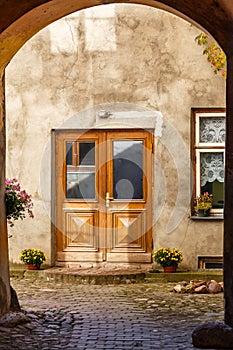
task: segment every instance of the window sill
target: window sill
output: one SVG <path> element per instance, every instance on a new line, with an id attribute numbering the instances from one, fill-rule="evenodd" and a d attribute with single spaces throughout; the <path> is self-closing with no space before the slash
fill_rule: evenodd
<path id="1" fill-rule="evenodd" d="M 208 221 L 216 220 L 220 220 L 220 221 L 224 220 L 223 214 L 221 215 L 212 215 L 205 217 L 203 217 L 195 216 L 196 215 L 190 216 L 191 221 L 192 220 L 210 220 Z"/>

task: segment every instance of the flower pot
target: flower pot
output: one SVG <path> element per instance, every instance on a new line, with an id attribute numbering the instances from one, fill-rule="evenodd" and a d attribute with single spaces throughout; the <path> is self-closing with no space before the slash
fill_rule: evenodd
<path id="1" fill-rule="evenodd" d="M 28 271 L 29 270 L 39 270 L 39 267 L 32 264 L 27 264 Z"/>
<path id="2" fill-rule="evenodd" d="M 167 267 L 163 267 L 165 273 L 172 273 L 176 272 L 177 266 L 165 266 Z"/>
<path id="3" fill-rule="evenodd" d="M 203 209 L 204 210 L 199 210 L 197 211 L 197 215 L 200 217 L 208 217 L 210 214 L 210 209 L 205 210 Z"/>

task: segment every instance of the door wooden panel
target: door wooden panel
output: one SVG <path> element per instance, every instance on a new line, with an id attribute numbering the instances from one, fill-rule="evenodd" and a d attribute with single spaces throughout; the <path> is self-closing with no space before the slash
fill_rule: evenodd
<path id="1" fill-rule="evenodd" d="M 153 134 L 143 130 L 114 130 L 66 131 L 55 131 L 55 148 L 56 160 L 55 164 L 56 192 L 56 222 L 57 264 L 59 265 L 82 261 L 139 262 L 151 262 L 152 238 L 152 211 L 153 165 Z"/>
<path id="2" fill-rule="evenodd" d="M 127 252 L 131 250 L 131 251 L 135 251 L 146 252 L 146 246 L 145 235 L 141 235 L 141 232 L 145 232 L 144 218 L 142 213 L 138 211 L 124 211 L 113 212 L 111 215 L 112 230 L 111 252 L 117 252 L 124 250 Z"/>
<path id="3" fill-rule="evenodd" d="M 77 247 L 80 249 L 98 251 L 98 237 L 96 233 L 96 227 L 98 227 L 98 223 L 97 218 L 98 216 L 97 211 L 81 211 L 77 212 L 72 210 L 71 212 L 64 212 L 65 232 L 66 232 L 64 245 L 66 250 L 69 248 Z"/>

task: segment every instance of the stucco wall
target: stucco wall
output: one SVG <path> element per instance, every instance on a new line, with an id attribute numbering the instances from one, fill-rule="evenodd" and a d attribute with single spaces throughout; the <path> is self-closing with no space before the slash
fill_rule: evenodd
<path id="1" fill-rule="evenodd" d="M 187 169 L 190 153 L 191 107 L 225 107 L 225 80 L 220 76 L 216 76 L 194 39 L 200 30 L 181 19 L 163 11 L 137 5 L 109 5 L 78 12 L 56 22 L 44 29 L 31 39 L 15 56 L 6 69 L 7 167 L 7 177 L 18 177 L 20 182 L 33 196 L 35 218 L 17 222 L 10 232 L 13 236 L 10 240 L 10 260 L 16 262 L 21 249 L 31 246 L 43 249 L 50 258 L 52 249 L 49 211 L 50 205 L 49 186 L 51 175 L 50 150 L 49 146 L 51 129 L 65 127 L 84 128 L 99 127 L 102 122 L 96 118 L 96 111 L 105 107 L 115 112 L 112 119 L 105 122 L 105 127 L 114 127 L 115 122 L 134 124 L 134 117 L 126 119 L 128 111 L 132 110 L 144 114 L 148 121 L 142 122 L 145 127 L 152 123 L 149 111 L 153 112 L 156 131 L 155 150 L 155 217 L 154 242 L 155 246 L 178 246 L 184 254 L 186 263 L 189 267 L 197 268 L 197 255 L 222 255 L 222 222 L 201 222 L 189 220 L 190 208 L 187 203 L 190 196 L 190 175 Z"/>

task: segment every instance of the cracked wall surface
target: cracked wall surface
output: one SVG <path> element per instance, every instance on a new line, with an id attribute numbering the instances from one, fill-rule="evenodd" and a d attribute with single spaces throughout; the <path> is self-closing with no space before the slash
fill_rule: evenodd
<path id="1" fill-rule="evenodd" d="M 162 132 L 158 132 L 155 141 L 155 211 L 154 246 L 178 246 L 184 254 L 186 264 L 193 268 L 197 268 L 197 255 L 222 255 L 222 239 L 223 231 L 222 222 L 196 222 L 189 219 L 190 207 L 187 203 L 189 197 L 190 179 L 188 175 L 182 179 L 184 191 L 180 186 L 176 159 L 190 159 L 191 108 L 225 107 L 225 82 L 222 77 L 214 75 L 213 70 L 202 54 L 202 49 L 195 44 L 194 38 L 201 31 L 186 21 L 164 11 L 139 5 L 124 5 L 101 6 L 73 13 L 43 29 L 24 45 L 8 65 L 6 72 L 7 165 L 7 176 L 18 178 L 23 187 L 33 195 L 35 218 L 16 223 L 10 234 L 14 236 L 9 240 L 10 248 L 10 261 L 19 262 L 18 256 L 22 248 L 30 246 L 43 249 L 50 258 L 52 249 L 49 210 L 51 197 L 43 197 L 43 181 L 50 181 L 51 175 L 50 160 L 52 156 L 48 146 L 52 129 L 60 128 L 70 124 L 75 129 L 96 127 L 100 125 L 96 117 L 97 106 L 106 104 L 119 114 L 125 107 L 126 114 L 121 115 L 117 122 L 123 123 L 131 109 L 146 115 L 145 111 L 159 112 L 164 122 Z M 183 214 L 171 232 L 167 232 L 167 224 L 176 205 Z M 173 143 L 168 147 L 169 132 L 174 136 Z M 107 127 L 113 128 L 113 120 L 109 119 Z M 179 204 L 175 201 L 180 190 L 181 194 Z M 144 124 L 149 126 L 149 120 L 145 118 Z M 127 121 L 133 124 L 133 118 Z"/>

